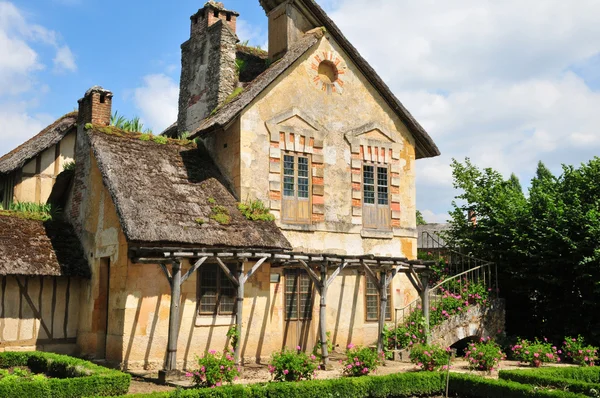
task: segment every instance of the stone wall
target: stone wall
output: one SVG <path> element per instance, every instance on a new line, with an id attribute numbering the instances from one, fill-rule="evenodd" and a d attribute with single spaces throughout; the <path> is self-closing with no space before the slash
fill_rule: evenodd
<path id="1" fill-rule="evenodd" d="M 444 347 L 448 347 L 463 339 L 472 337 L 479 338 L 494 337 L 500 332 L 505 330 L 505 301 L 502 299 L 491 300 L 490 306 L 473 306 L 461 314 L 452 316 L 450 319 L 432 329 L 432 334 L 431 341 Z"/>

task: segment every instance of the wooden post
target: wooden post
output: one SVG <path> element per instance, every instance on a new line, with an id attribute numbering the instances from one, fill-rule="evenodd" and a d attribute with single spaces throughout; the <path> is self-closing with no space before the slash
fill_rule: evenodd
<path id="1" fill-rule="evenodd" d="M 167 372 L 176 370 L 177 366 L 177 348 L 179 325 L 179 313 L 181 289 L 181 263 L 178 261 L 173 261 L 172 266 L 172 275 L 170 279 L 171 285 L 171 299 L 169 319 L 168 341 L 167 356 L 165 365 L 165 369 Z"/>
<path id="2" fill-rule="evenodd" d="M 326 367 L 329 362 L 329 358 L 327 339 L 327 332 L 326 299 L 328 287 L 327 274 L 327 263 L 322 263 L 320 268 L 321 274 L 321 283 L 319 287 L 320 293 L 320 314 L 319 318 L 320 326 L 320 336 L 323 366 Z"/>
<path id="3" fill-rule="evenodd" d="M 430 314 L 429 291 L 430 293 L 429 284 L 429 276 L 427 272 L 426 272 L 421 275 L 422 284 L 423 288 L 421 294 L 422 294 L 421 298 L 423 313 L 425 320 L 425 328 L 424 330 L 426 338 L 426 344 L 430 344 Z"/>
<path id="4" fill-rule="evenodd" d="M 238 264 L 237 275 L 236 274 L 238 283 L 237 287 L 236 310 L 236 324 L 237 332 L 240 337 L 235 348 L 234 353 L 234 359 L 237 366 L 242 365 L 242 361 L 240 357 L 241 351 L 241 344 L 243 311 L 244 293 L 245 277 L 243 271 L 243 263 L 241 260 Z"/>
<path id="5" fill-rule="evenodd" d="M 383 335 L 386 316 L 388 296 L 387 298 L 387 285 L 388 287 L 387 279 L 388 277 L 386 271 L 381 271 L 380 274 L 379 290 L 380 300 L 379 323 L 378 326 L 378 335 L 377 350 L 379 354 L 383 353 Z"/>

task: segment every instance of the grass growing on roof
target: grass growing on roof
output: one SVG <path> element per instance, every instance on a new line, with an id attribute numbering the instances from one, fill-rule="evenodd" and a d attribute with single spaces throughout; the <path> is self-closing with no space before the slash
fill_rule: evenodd
<path id="1" fill-rule="evenodd" d="M 20 217 L 20 218 L 38 221 L 50 221 L 59 217 L 61 213 L 61 209 L 52 207 L 50 204 L 40 204 L 29 202 L 12 202 L 7 210 L 2 210 L 0 207 L 0 215 Z"/>
<path id="2" fill-rule="evenodd" d="M 254 221 L 274 221 L 275 217 L 271 214 L 269 209 L 262 201 L 258 200 L 250 201 L 244 203 L 239 203 L 238 208 L 243 215 L 249 220 Z"/>
<path id="3" fill-rule="evenodd" d="M 231 102 L 244 92 L 244 88 L 242 87 L 237 87 L 225 100 L 224 102 L 212 111 L 210 115 L 212 116 L 216 114 L 219 110 Z"/>
<path id="4" fill-rule="evenodd" d="M 214 205 L 211 210 L 211 214 L 210 218 L 218 223 L 222 225 L 229 225 L 231 221 L 231 217 L 229 213 L 228 209 L 223 206 L 219 205 Z"/>

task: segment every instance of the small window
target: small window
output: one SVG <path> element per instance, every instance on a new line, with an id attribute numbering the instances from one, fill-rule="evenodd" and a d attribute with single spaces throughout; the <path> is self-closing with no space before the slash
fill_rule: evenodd
<path id="1" fill-rule="evenodd" d="M 100 97 L 100 103 L 103 104 L 106 102 L 106 96 L 105 94 L 101 94 Z"/>
<path id="2" fill-rule="evenodd" d="M 287 153 L 283 157 L 283 174 L 282 221 L 286 223 L 297 224 L 310 224 L 312 215 L 311 206 L 311 183 L 310 170 L 311 168 L 309 156 Z"/>
<path id="3" fill-rule="evenodd" d="M 377 287 L 369 277 L 365 276 L 366 281 L 365 290 L 366 314 L 366 321 L 379 321 L 379 292 Z M 388 287 L 388 297 L 386 311 L 386 320 L 391 322 L 391 283 Z"/>
<path id="4" fill-rule="evenodd" d="M 285 294 L 286 320 L 308 320 L 312 319 L 313 284 L 306 271 L 298 269 L 286 270 L 285 277 Z"/>
<path id="5" fill-rule="evenodd" d="M 388 166 L 375 164 L 365 163 L 363 166 L 363 226 L 368 229 L 389 230 L 391 227 L 391 214 L 389 202 L 389 171 Z"/>
<path id="6" fill-rule="evenodd" d="M 219 11 L 217 10 L 215 10 L 213 14 L 215 18 L 219 18 Z"/>
<path id="7" fill-rule="evenodd" d="M 232 19 L 232 15 L 231 13 L 227 13 L 226 15 L 226 19 L 227 21 L 231 21 Z"/>
<path id="8" fill-rule="evenodd" d="M 231 281 L 218 264 L 206 264 L 201 267 L 199 274 L 199 313 L 202 315 L 230 315 L 234 314 L 235 308 L 235 303 L 237 295 L 237 290 Z M 230 264 L 229 268 L 233 273 L 235 270 L 235 266 Z"/>

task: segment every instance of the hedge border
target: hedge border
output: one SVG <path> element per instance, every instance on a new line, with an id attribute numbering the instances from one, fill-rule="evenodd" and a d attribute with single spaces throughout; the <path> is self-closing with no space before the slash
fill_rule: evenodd
<path id="1" fill-rule="evenodd" d="M 504 380 L 509 380 L 521 383 L 545 387 L 549 386 L 554 388 L 567 389 L 569 391 L 589 395 L 592 389 L 600 393 L 600 369 L 596 368 L 547 368 L 545 369 L 523 370 L 500 371 L 499 377 Z"/>
<path id="2" fill-rule="evenodd" d="M 396 398 L 416 396 L 426 396 L 439 395 L 445 392 L 446 374 L 439 372 L 410 372 L 383 376 L 367 376 L 355 378 L 345 378 L 325 380 L 316 380 L 293 383 L 274 383 L 228 386 L 211 389 L 195 389 L 181 390 L 172 392 L 134 395 L 120 398 L 314 398 L 337 397 L 374 398 Z M 546 397 L 551 398 L 584 398 L 584 395 L 564 391 L 539 389 L 534 386 L 521 384 L 513 381 L 488 379 L 470 375 L 451 373 L 450 386 L 450 391 L 465 397 L 514 398 Z"/>
<path id="3" fill-rule="evenodd" d="M 40 352 L 5 352 L 0 354 L 0 368 L 7 368 L 19 366 L 27 366 L 35 373 L 44 373 L 56 377 L 38 381 L 0 382 L 0 397 L 55 398 L 74 398 L 96 396 L 115 396 L 126 394 L 129 388 L 131 376 L 122 372 L 103 367 L 84 360 L 62 355 Z"/>

